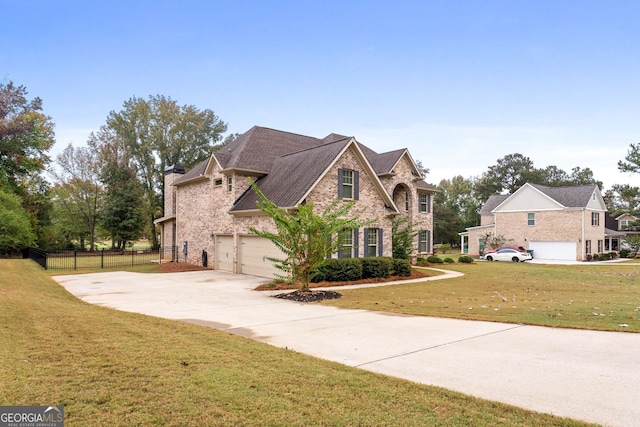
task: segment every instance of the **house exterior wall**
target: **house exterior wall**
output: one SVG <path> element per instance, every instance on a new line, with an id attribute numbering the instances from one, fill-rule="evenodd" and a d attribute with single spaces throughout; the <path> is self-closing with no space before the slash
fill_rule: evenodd
<path id="1" fill-rule="evenodd" d="M 165 199 L 165 203 L 172 203 L 176 208 L 176 242 L 179 262 L 202 265 L 202 250 L 206 251 L 208 256 L 208 267 L 214 267 L 216 257 L 216 236 L 224 235 L 233 237 L 233 271 L 239 272 L 239 255 L 240 237 L 253 234 L 248 227 L 275 232 L 275 226 L 272 219 L 258 211 L 233 214 L 229 213 L 235 202 L 246 190 L 256 177 L 242 174 L 232 171 L 221 171 L 217 162 L 212 162 L 204 178 L 169 187 L 175 191 L 175 202 L 171 199 Z M 392 220 L 385 205 L 385 200 L 380 193 L 380 187 L 375 183 L 378 179 L 363 162 L 355 146 L 351 146 L 336 161 L 307 195 L 307 201 L 312 202 L 316 212 L 320 213 L 338 198 L 338 169 L 349 169 L 359 171 L 359 197 L 350 213 L 366 221 L 374 221 L 367 228 L 378 228 L 383 230 L 383 256 L 392 256 Z M 418 212 L 418 192 L 427 190 L 418 190 L 415 184 L 410 163 L 405 156 L 397 165 L 394 175 L 379 180 L 391 197 L 395 188 L 401 186 L 409 196 L 410 209 L 407 213 L 412 220 L 421 222 L 420 229 L 429 230 L 432 237 L 433 223 L 432 204 L 426 214 Z M 364 230 L 359 229 L 359 257 L 363 257 L 365 253 Z M 168 239 L 173 226 L 163 228 L 163 237 Z M 182 246 L 187 241 L 187 255 L 182 254 Z M 228 178 L 232 179 L 231 192 L 228 188 Z M 404 214 L 404 202 L 399 208 Z M 216 186 L 217 179 L 223 181 Z"/>
<path id="2" fill-rule="evenodd" d="M 366 221 L 375 221 L 366 227 L 383 229 L 383 255 L 388 257 L 392 255 L 391 238 L 391 219 L 386 216 L 385 204 L 374 183 L 375 178 L 370 175 L 356 155 L 353 148 L 349 148 L 332 166 L 316 185 L 308 195 L 307 200 L 313 203 L 315 212 L 322 212 L 333 202 L 338 198 L 338 169 L 349 169 L 359 171 L 359 198 L 351 209 L 350 214 Z M 360 231 L 359 257 L 363 257 L 365 249 L 363 230 Z"/>
<path id="3" fill-rule="evenodd" d="M 591 249 L 590 254 L 601 253 L 605 251 L 605 246 L 604 241 L 605 237 L 604 224 L 605 220 L 603 212 L 596 210 L 586 209 L 583 211 L 584 219 L 584 237 L 580 240 L 582 241 L 581 248 L 581 259 L 584 259 L 586 254 L 586 242 L 591 240 Z M 598 213 L 599 217 L 599 224 L 596 226 L 592 225 L 592 213 Z"/>
<path id="4" fill-rule="evenodd" d="M 493 214 L 489 214 L 487 215 L 481 215 L 480 220 L 480 225 L 483 226 L 494 224 L 495 220 L 495 216 Z"/>
<path id="5" fill-rule="evenodd" d="M 211 210 L 213 202 L 210 180 L 200 180 L 179 186 L 176 193 L 176 241 L 179 262 L 184 262 L 196 265 L 202 265 L 202 251 L 206 250 L 209 257 L 213 254 L 214 242 L 211 236 L 212 226 Z M 187 244 L 187 252 L 186 257 L 183 251 L 183 247 L 185 240 Z"/>

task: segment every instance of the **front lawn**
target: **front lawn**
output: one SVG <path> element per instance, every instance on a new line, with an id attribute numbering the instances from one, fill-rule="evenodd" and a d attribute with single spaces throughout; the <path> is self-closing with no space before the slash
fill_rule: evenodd
<path id="1" fill-rule="evenodd" d="M 343 296 L 339 299 L 321 302 L 326 305 L 420 315 L 547 326 L 614 331 L 640 332 L 640 263 L 620 263 L 604 265 L 548 265 L 524 263 L 477 262 L 473 264 L 437 264 L 437 268 L 463 272 L 465 276 L 458 278 L 410 284 L 348 290 L 339 290 Z"/>
<path id="2" fill-rule="evenodd" d="M 405 426 L 571 426 L 586 425 L 576 421 L 533 412 L 456 393 L 368 372 L 271 346 L 202 326 L 118 311 L 84 303 L 67 292 L 34 263 L 27 260 L 0 260 L 0 405 L 64 405 L 66 426 L 307 426 L 311 425 L 338 426 L 352 425 Z"/>

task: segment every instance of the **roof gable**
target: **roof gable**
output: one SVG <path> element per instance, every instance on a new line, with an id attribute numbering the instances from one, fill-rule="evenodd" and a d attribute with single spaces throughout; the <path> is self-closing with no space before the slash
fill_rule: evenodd
<path id="1" fill-rule="evenodd" d="M 504 196 L 504 200 L 494 207 L 490 212 L 508 211 L 541 210 L 584 208 L 606 211 L 605 205 L 599 189 L 596 184 L 577 186 L 551 187 L 528 183 L 521 187 L 513 194 Z"/>
<path id="2" fill-rule="evenodd" d="M 258 186 L 266 197 L 277 205 L 283 207 L 294 207 L 302 201 L 304 196 L 334 160 L 343 150 L 349 141 L 340 141 L 289 154 L 274 160 L 272 172 L 257 181 Z M 252 190 L 247 190 L 237 201 L 231 211 L 240 211 L 257 209 L 258 195 Z"/>
<path id="3" fill-rule="evenodd" d="M 397 211 L 395 205 L 377 176 L 354 138 L 349 138 L 283 156 L 274 161 L 272 172 L 256 181 L 257 184 L 266 197 L 279 206 L 287 208 L 292 208 L 303 202 L 315 186 L 328 172 L 347 150 L 353 149 L 365 170 L 369 171 L 376 186 L 386 205 Z M 231 211 L 236 212 L 257 209 L 258 196 L 249 188 L 236 202 Z"/>

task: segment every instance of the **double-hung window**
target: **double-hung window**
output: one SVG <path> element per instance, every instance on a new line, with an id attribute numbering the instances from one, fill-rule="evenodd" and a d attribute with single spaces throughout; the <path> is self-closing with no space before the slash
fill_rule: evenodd
<path id="1" fill-rule="evenodd" d="M 428 230 L 424 230 L 419 232 L 418 237 L 418 253 L 429 253 L 430 251 L 430 231 Z"/>
<path id="2" fill-rule="evenodd" d="M 383 251 L 382 244 L 382 229 L 374 228 L 366 228 L 364 231 L 365 257 L 371 257 L 382 256 Z"/>
<path id="3" fill-rule="evenodd" d="M 358 230 L 345 230 L 339 234 L 340 243 L 338 251 L 338 258 L 347 258 L 358 257 Z"/>
<path id="4" fill-rule="evenodd" d="M 591 217 L 591 222 L 592 226 L 598 226 L 599 224 L 599 213 L 597 212 L 592 212 Z"/>
<path id="5" fill-rule="evenodd" d="M 232 177 L 228 177 L 227 180 L 227 190 L 228 192 L 232 192 L 233 188 L 233 179 Z"/>
<path id="6" fill-rule="evenodd" d="M 338 169 L 338 197 L 342 199 L 348 199 L 359 200 L 359 172 L 357 171 L 345 169 Z"/>
<path id="7" fill-rule="evenodd" d="M 536 222 L 535 217 L 535 213 L 528 213 L 527 216 L 527 225 L 530 226 L 535 226 Z"/>
<path id="8" fill-rule="evenodd" d="M 425 194 L 421 193 L 420 195 L 419 193 L 419 212 L 423 212 L 427 213 L 431 212 L 431 195 L 429 194 Z"/>

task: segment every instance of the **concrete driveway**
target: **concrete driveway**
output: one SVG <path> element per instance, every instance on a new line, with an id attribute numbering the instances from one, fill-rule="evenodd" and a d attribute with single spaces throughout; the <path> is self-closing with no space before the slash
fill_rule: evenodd
<path id="1" fill-rule="evenodd" d="M 86 302 L 116 309 L 206 325 L 277 346 L 367 370 L 453 390 L 534 410 L 612 426 L 640 426 L 640 334 L 586 331 L 412 316 L 328 307 L 294 302 L 270 297 L 274 292 L 259 292 L 251 290 L 266 279 L 215 271 L 162 274 L 145 274 L 126 272 L 97 273 L 53 277 L 68 290 Z"/>

